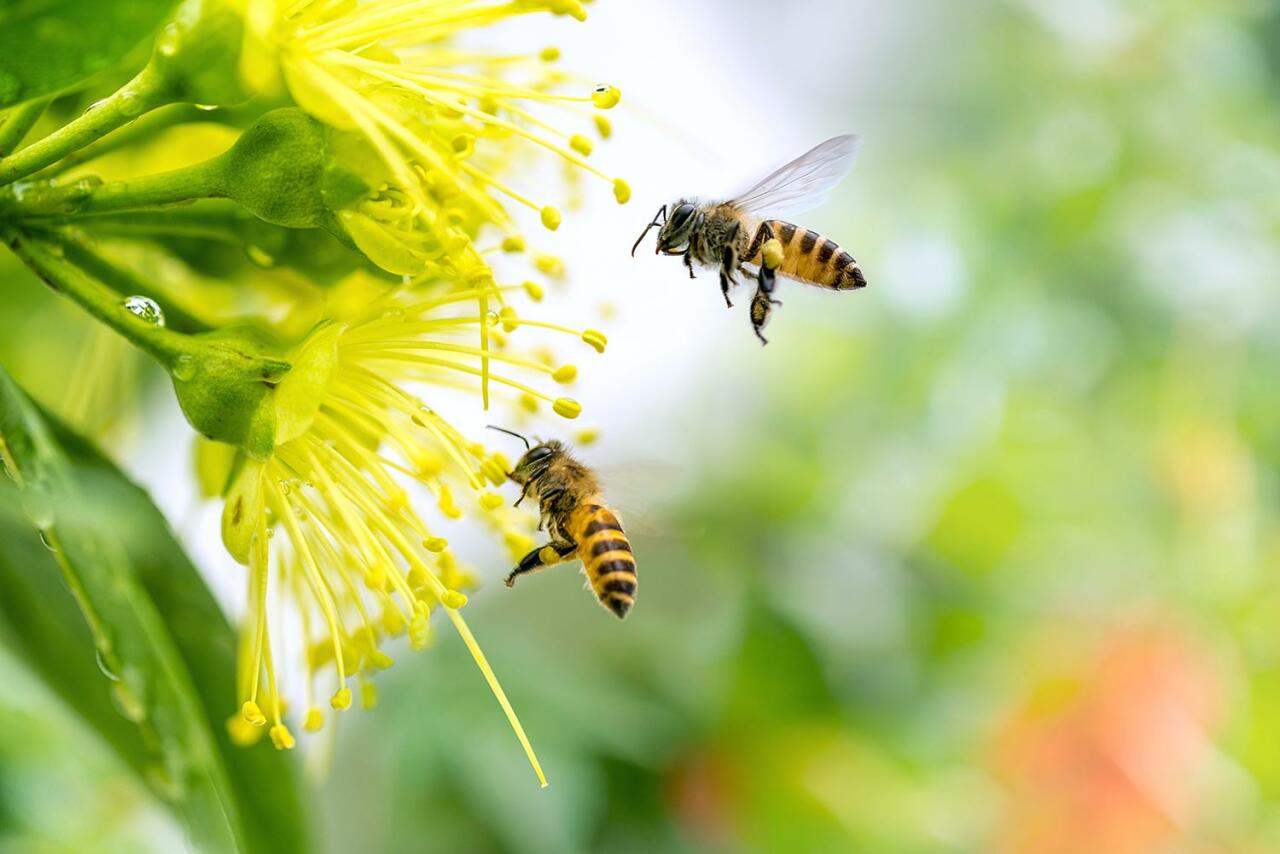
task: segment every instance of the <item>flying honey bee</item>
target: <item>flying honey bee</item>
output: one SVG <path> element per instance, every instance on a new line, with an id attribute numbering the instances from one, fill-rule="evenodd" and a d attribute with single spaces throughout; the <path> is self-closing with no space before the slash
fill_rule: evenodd
<path id="1" fill-rule="evenodd" d="M 727 306 L 731 307 L 730 288 L 737 284 L 736 273 L 757 277 L 758 286 L 749 309 L 753 328 L 762 343 L 768 343 L 762 333 L 778 300 L 772 298 L 777 274 L 807 284 L 835 290 L 855 290 L 868 284 L 855 259 L 831 240 L 776 217 L 815 208 L 850 169 L 858 146 L 858 137 L 846 135 L 829 139 L 777 170 L 728 202 L 704 202 L 687 197 L 672 203 L 669 219 L 667 204 L 661 208 L 633 246 L 632 256 L 652 228 L 659 227 L 655 253 L 681 255 L 692 279 L 694 261 L 708 268 L 719 267 L 720 287 Z"/>
<path id="2" fill-rule="evenodd" d="M 523 440 L 527 451 L 507 476 L 522 487 L 516 507 L 530 494 L 538 501 L 541 515 L 539 530 L 547 530 L 551 542 L 528 552 L 504 581 L 511 588 L 519 576 L 577 558 L 582 561 L 584 573 L 600 602 L 619 618 L 624 618 L 634 604 L 637 587 L 636 562 L 629 542 L 616 515 L 603 504 L 598 481 L 593 471 L 573 457 L 562 441 L 547 441 L 532 446 L 524 436 L 500 427 L 490 427 Z"/>

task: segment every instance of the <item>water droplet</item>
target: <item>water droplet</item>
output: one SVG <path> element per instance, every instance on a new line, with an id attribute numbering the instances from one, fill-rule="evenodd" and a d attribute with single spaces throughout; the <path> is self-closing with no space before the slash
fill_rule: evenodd
<path id="1" fill-rule="evenodd" d="M 290 495 L 291 489 L 289 481 L 285 479 L 278 480 L 279 487 L 283 495 Z"/>
<path id="2" fill-rule="evenodd" d="M 486 322 L 489 327 L 494 327 L 498 325 L 500 321 L 500 315 L 495 311 L 491 310 L 486 313 Z"/>
<path id="3" fill-rule="evenodd" d="M 191 380 L 195 376 L 198 366 L 194 356 L 184 354 L 178 357 L 171 371 L 173 377 L 178 380 L 183 382 Z"/>
<path id="4" fill-rule="evenodd" d="M 108 102 L 110 98 L 103 98 L 91 103 L 85 110 L 84 113 L 87 114 L 100 108 Z"/>
<path id="5" fill-rule="evenodd" d="M 165 323 L 162 309 L 155 301 L 147 297 L 139 295 L 135 295 L 125 298 L 123 305 L 127 311 L 148 323 L 163 327 Z"/>
<path id="6" fill-rule="evenodd" d="M 212 111 L 218 109 L 218 105 L 204 104 L 195 104 L 194 106 L 197 110 L 206 111 Z"/>
<path id="7" fill-rule="evenodd" d="M 95 654 L 96 662 L 99 669 L 108 679 L 114 682 L 118 682 L 121 679 L 113 665 L 109 663 L 107 655 L 100 649 L 96 649 Z"/>
<path id="8" fill-rule="evenodd" d="M 135 117 L 141 114 L 145 109 L 145 104 L 143 99 L 137 91 L 129 89 L 121 90 L 117 95 L 118 105 L 117 109 L 122 116 L 129 117 Z"/>

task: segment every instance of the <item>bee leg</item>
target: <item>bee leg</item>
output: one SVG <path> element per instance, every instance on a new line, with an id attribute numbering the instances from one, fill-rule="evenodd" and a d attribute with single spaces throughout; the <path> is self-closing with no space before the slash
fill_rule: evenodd
<path id="1" fill-rule="evenodd" d="M 770 299 L 768 294 L 763 287 L 759 287 L 752 300 L 750 314 L 754 332 L 763 344 L 768 344 L 767 339 L 762 335 L 762 330 L 769 321 L 773 306 L 777 302 Z"/>
<path id="2" fill-rule="evenodd" d="M 561 563 L 568 559 L 577 549 L 576 543 L 565 543 L 561 544 L 550 543 L 534 549 L 523 557 L 515 569 L 505 579 L 505 585 L 512 588 L 518 576 Z"/>
<path id="3" fill-rule="evenodd" d="M 683 255 L 683 262 L 687 269 L 690 279 L 696 279 L 694 272 L 691 252 L 687 250 Z"/>
<path id="4" fill-rule="evenodd" d="M 738 259 L 735 245 L 737 232 L 735 228 L 734 236 L 727 243 L 722 253 L 720 275 L 720 285 L 727 307 L 732 308 L 732 303 L 729 296 L 729 291 L 732 286 L 737 284 L 734 274 L 738 267 Z"/>

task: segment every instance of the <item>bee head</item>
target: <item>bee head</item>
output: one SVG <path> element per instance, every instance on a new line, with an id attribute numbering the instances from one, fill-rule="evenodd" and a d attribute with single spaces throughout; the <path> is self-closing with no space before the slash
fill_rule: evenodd
<path id="1" fill-rule="evenodd" d="M 648 225 L 634 245 L 632 251 L 633 257 L 636 250 L 652 228 L 659 227 L 655 253 L 664 254 L 681 254 L 689 242 L 694 230 L 702 218 L 695 203 L 684 198 L 669 206 L 664 205 Z M 672 211 L 668 217 L 668 206 Z"/>
<path id="2" fill-rule="evenodd" d="M 537 477 L 550 465 L 553 460 L 565 452 L 564 444 L 555 439 L 532 446 L 520 459 L 509 476 L 515 482 L 522 485 Z"/>

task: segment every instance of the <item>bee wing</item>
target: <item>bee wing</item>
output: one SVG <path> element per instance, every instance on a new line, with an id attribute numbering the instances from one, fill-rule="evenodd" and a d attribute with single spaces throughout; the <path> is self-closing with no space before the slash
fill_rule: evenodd
<path id="1" fill-rule="evenodd" d="M 859 136 L 843 135 L 829 139 L 776 170 L 736 197 L 729 203 L 748 213 L 775 215 L 803 212 L 819 206 L 830 191 L 847 173 L 852 165 L 860 143 Z"/>

